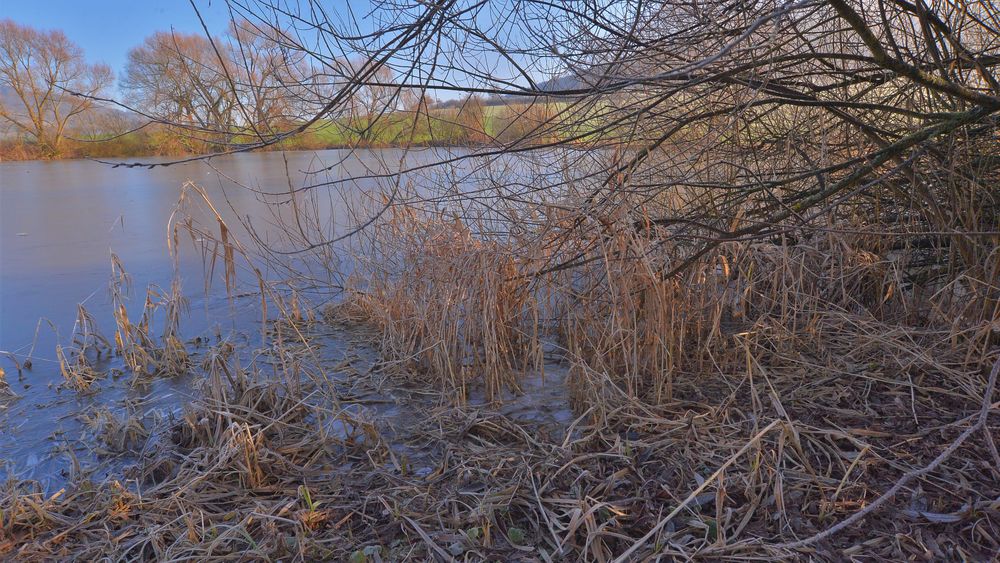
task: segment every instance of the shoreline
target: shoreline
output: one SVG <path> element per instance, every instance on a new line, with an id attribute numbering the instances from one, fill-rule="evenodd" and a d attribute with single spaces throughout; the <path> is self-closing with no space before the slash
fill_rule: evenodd
<path id="1" fill-rule="evenodd" d="M 328 151 L 379 151 L 390 150 L 465 149 L 470 150 L 488 148 L 499 150 L 506 149 L 502 144 L 472 144 L 462 145 L 451 143 L 416 143 L 407 145 L 401 144 L 377 145 L 335 145 L 313 148 L 276 148 L 262 147 L 228 152 L 177 154 L 156 154 L 117 156 L 73 156 L 49 158 L 19 159 L 0 159 L 0 165 L 18 163 L 39 163 L 85 161 L 101 163 L 101 161 L 125 161 L 116 164 L 126 164 L 135 159 L 207 159 L 240 154 L 281 152 L 294 153 Z M 612 143 L 565 143 L 558 146 L 562 149 L 585 150 L 597 150 L 611 145 Z M 531 148 L 545 148 L 533 146 Z"/>

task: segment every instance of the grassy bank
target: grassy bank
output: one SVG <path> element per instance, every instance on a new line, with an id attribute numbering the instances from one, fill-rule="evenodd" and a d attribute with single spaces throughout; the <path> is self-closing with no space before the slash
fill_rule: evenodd
<path id="1" fill-rule="evenodd" d="M 514 104 L 483 106 L 468 110 L 457 107 L 431 110 L 421 114 L 399 111 L 354 118 L 323 119 L 299 134 L 263 147 L 258 150 L 315 150 L 349 148 L 383 148 L 409 146 L 476 146 L 516 142 L 540 127 L 552 133 L 533 135 L 532 143 L 542 143 L 566 137 L 571 134 L 559 126 L 558 114 L 565 109 L 565 104 L 548 103 L 544 104 Z M 185 156 L 216 153 L 260 142 L 260 138 L 237 129 L 230 135 L 212 142 L 197 134 L 154 124 L 125 134 L 65 139 L 57 151 L 21 139 L 0 141 L 0 161 L 84 158 L 129 158 L 147 156 Z M 294 129 L 296 124 L 288 123 L 276 128 L 280 131 Z"/>

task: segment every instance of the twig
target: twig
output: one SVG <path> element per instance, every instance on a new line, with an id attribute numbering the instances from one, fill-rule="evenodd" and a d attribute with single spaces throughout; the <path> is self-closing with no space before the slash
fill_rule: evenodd
<path id="1" fill-rule="evenodd" d="M 665 517 L 641 538 L 634 543 L 631 547 L 615 559 L 613 563 L 621 563 L 630 560 L 630 556 L 661 531 L 663 527 L 677 515 L 707 487 L 716 480 L 721 473 L 745 453 L 766 434 L 784 421 L 780 420 L 774 420 L 751 439 L 736 453 L 732 456 L 698 487 L 688 495 L 685 500 Z"/>
<path id="2" fill-rule="evenodd" d="M 439 555 L 446 561 L 454 561 L 454 558 L 447 552 L 433 541 L 425 531 L 412 519 L 406 516 L 403 516 L 404 520 L 413 528 L 427 545 L 430 548 Z"/>
<path id="3" fill-rule="evenodd" d="M 772 545 L 773 549 L 796 549 L 812 544 L 827 538 L 858 522 L 887 502 L 912 480 L 932 472 L 954 453 L 967 438 L 984 427 L 988 417 L 990 405 L 1000 367 L 1000 357 L 993 365 L 977 421 L 965 431 L 928 465 L 922 468 L 906 473 L 887 491 L 866 507 L 839 523 L 822 532 L 798 541 Z"/>

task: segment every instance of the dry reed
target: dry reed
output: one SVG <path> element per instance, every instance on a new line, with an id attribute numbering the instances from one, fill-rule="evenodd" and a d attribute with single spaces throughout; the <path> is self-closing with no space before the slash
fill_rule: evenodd
<path id="1" fill-rule="evenodd" d="M 264 324 L 265 344 L 248 364 L 229 341 L 213 346 L 196 362 L 181 344 L 169 352 L 180 307 L 177 292 L 149 294 L 141 319 L 134 324 L 120 307 L 115 346 L 136 373 L 165 373 L 161 363 L 205 374 L 200 394 L 181 417 L 158 429 L 135 417 L 96 411 L 86 416 L 106 453 L 135 452 L 135 467 L 101 483 L 80 479 L 53 495 L 32 482 L 12 480 L 3 489 L 0 555 L 26 559 L 111 556 L 126 559 L 459 560 L 846 559 L 990 560 L 1000 553 L 1000 456 L 997 452 L 998 275 L 996 243 L 970 244 L 951 265 L 922 248 L 897 248 L 880 238 L 834 228 L 800 239 L 729 241 L 693 258 L 671 228 L 625 214 L 593 217 L 554 210 L 533 228 L 491 237 L 480 223 L 400 205 L 372 226 L 355 258 L 346 299 L 323 312 L 328 324 L 361 323 L 378 360 L 369 365 L 318 360 L 317 317 L 295 291 L 266 300 L 278 313 Z M 548 386 L 563 372 L 577 418 L 566 426 L 502 414 L 509 392 L 530 392 L 527 376 L 544 370 Z M 95 377 L 86 369 L 108 346 L 82 308 L 71 353 L 65 357 L 67 380 L 84 391 Z M 168 329 L 155 341 L 149 334 L 153 308 L 165 311 Z M 116 260 L 114 295 L 128 285 Z M 678 275 L 665 275 L 681 262 L 689 265 Z M 576 268 L 549 268 L 572 259 Z"/>

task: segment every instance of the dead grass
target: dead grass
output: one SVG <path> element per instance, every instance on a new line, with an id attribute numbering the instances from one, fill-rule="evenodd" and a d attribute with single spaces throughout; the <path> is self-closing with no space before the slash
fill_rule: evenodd
<path id="1" fill-rule="evenodd" d="M 520 372 L 543 367 L 538 326 L 539 306 L 527 280 L 519 275 L 518 260 L 501 244 L 477 239 L 462 222 L 426 220 L 409 210 L 400 210 L 387 222 L 378 226 L 374 237 L 389 255 L 384 263 L 371 260 L 354 277 L 365 282 L 352 293 L 351 298 L 329 314 L 364 320 L 375 324 L 382 336 L 379 344 L 388 358 L 404 362 L 404 371 L 429 375 L 442 392 L 463 403 L 467 398 L 472 380 L 483 383 L 490 400 L 499 398 L 504 389 L 518 389 Z"/>
<path id="2" fill-rule="evenodd" d="M 136 416 L 94 411 L 87 420 L 107 452 L 135 451 L 135 467 L 101 483 L 78 479 L 53 495 L 36 483 L 11 480 L 0 495 L 0 555 L 20 559 L 182 559 L 623 561 L 665 559 L 738 560 L 992 560 L 1000 553 L 1000 490 L 996 382 L 1000 361 L 1000 269 L 995 239 L 965 246 L 959 258 L 928 255 L 926 249 L 895 246 L 839 227 L 801 238 L 727 242 L 694 259 L 666 225 L 638 229 L 632 215 L 582 216 L 554 211 L 535 228 L 488 237 L 480 225 L 412 207 L 391 207 L 353 259 L 352 285 L 344 301 L 323 311 L 328 324 L 365 324 L 379 360 L 369 367 L 318 360 L 317 314 L 293 291 L 261 301 L 277 310 L 263 328 L 264 345 L 249 355 L 225 341 L 196 357 L 178 339 L 179 291 L 149 293 L 138 322 L 120 305 L 114 348 L 137 375 L 204 372 L 201 394 L 177 420 L 155 426 Z M 500 413 L 504 396 L 522 389 L 526 374 L 566 369 L 569 396 L 578 418 L 567 426 L 549 427 Z M 112 348 L 82 308 L 71 348 L 60 352 L 68 385 L 85 392 L 96 378 L 95 359 Z M 246 254 L 215 212 L 220 235 L 208 263 L 222 257 L 227 286 L 234 277 L 234 261 Z M 128 278 L 116 260 L 112 296 L 126 293 Z M 154 309 L 169 319 L 161 336 L 150 337 Z M 210 231 L 187 222 L 186 230 L 206 240 Z M 383 404 L 393 404 L 398 414 L 371 416 Z M 679 276 L 664 275 L 684 260 L 691 263 Z M 549 268 L 572 258 L 577 268 Z"/>
<path id="3" fill-rule="evenodd" d="M 331 314 L 374 324 L 387 359 L 415 365 L 421 382 L 430 375 L 456 407 L 466 403 L 469 373 L 496 398 L 500 389 L 518 387 L 503 377 L 522 368 L 548 337 L 556 338 L 569 365 L 572 401 L 590 431 L 586 438 L 564 441 L 566 466 L 528 466 L 522 475 L 534 487 L 523 503 L 537 545 L 549 545 L 548 554 L 602 561 L 651 556 L 722 558 L 876 555 L 887 558 L 983 559 L 997 555 L 998 480 L 995 424 L 987 421 L 996 408 L 988 375 L 997 361 L 997 267 L 989 265 L 925 283 L 913 282 L 917 253 L 889 251 L 878 239 L 830 232 L 796 244 L 760 242 L 727 243 L 696 261 L 679 278 L 661 275 L 685 257 L 670 241 L 670 231 L 637 233 L 626 220 L 581 226 L 580 221 L 558 220 L 544 228 L 544 238 L 480 239 L 468 226 L 407 210 L 396 214 L 372 239 L 380 253 L 368 255 L 354 293 Z M 895 507 L 866 513 L 864 528 L 825 530 L 877 501 Z M 570 256 L 584 266 L 532 275 Z M 480 321 L 498 303 L 517 304 L 492 315 L 492 325 Z M 575 474 L 572 487 L 560 489 L 557 476 Z M 916 473 L 921 478 L 894 488 L 892 484 Z M 979 409 L 985 412 L 982 426 L 971 426 Z"/>
<path id="4" fill-rule="evenodd" d="M 230 363 L 217 364 L 205 383 L 203 397 L 151 444 L 125 481 L 79 482 L 53 496 L 29 482 L 8 483 L 2 497 L 7 554 L 20 559 L 115 556 L 133 559 L 206 558 L 344 560 L 367 553 L 368 560 L 495 558 L 611 560 L 635 546 L 633 554 L 714 559 L 875 556 L 887 559 L 922 558 L 984 560 L 997 550 L 993 525 L 999 516 L 996 466 L 984 444 L 984 432 L 971 436 L 941 466 L 916 480 L 890 511 L 871 514 L 865 524 L 804 548 L 779 547 L 788 540 L 814 535 L 861 510 L 902 475 L 922 467 L 974 421 L 976 408 L 971 398 L 946 392 L 943 377 L 926 378 L 912 396 L 923 407 L 919 426 L 911 418 L 908 389 L 869 373 L 841 376 L 835 384 L 802 371 L 774 372 L 752 363 L 751 375 L 736 373 L 676 381 L 674 399 L 655 406 L 635 402 L 615 387 L 599 423 L 587 413 L 571 427 L 548 433 L 484 407 L 436 407 L 411 403 L 415 413 L 389 443 L 378 421 L 331 408 L 327 395 L 336 391 L 286 373 L 280 380 Z M 868 387 L 863 400 L 849 394 Z M 947 422 L 933 409 L 949 410 Z M 407 443 L 410 456 L 397 449 Z"/>

